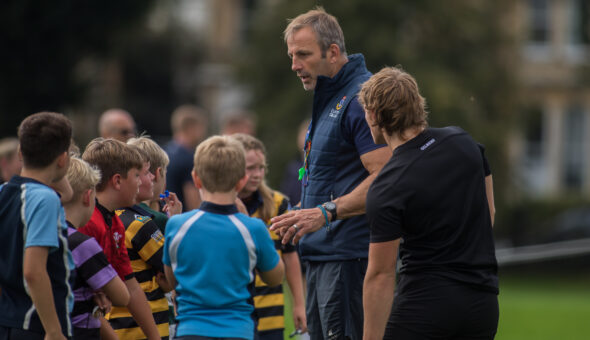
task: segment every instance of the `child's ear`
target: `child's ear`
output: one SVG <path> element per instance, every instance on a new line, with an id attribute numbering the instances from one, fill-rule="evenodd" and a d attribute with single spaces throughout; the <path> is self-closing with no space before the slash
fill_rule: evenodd
<path id="1" fill-rule="evenodd" d="M 202 187 L 202 182 L 200 178 L 198 176 L 194 170 L 190 172 L 192 176 L 193 182 L 198 189 L 201 189 Z"/>
<path id="2" fill-rule="evenodd" d="M 87 207 L 89 206 L 91 202 L 90 203 L 92 192 L 95 189 L 87 189 L 82 195 L 82 202 L 85 207 Z"/>
<path id="3" fill-rule="evenodd" d="M 66 151 L 64 152 L 58 156 L 57 161 L 59 168 L 63 168 L 67 166 L 68 164 L 68 151 Z"/>
<path id="4" fill-rule="evenodd" d="M 247 183 L 249 178 L 247 174 L 245 176 L 239 180 L 235 187 L 236 192 L 240 192 L 246 184 Z"/>
<path id="5" fill-rule="evenodd" d="M 156 168 L 156 169 L 154 173 L 154 182 L 158 182 L 159 180 L 162 176 L 162 169 L 163 168 L 160 167 Z"/>
<path id="6" fill-rule="evenodd" d="M 111 184 L 116 190 L 120 190 L 121 186 L 121 176 L 120 174 L 116 174 L 112 176 L 110 180 Z"/>
<path id="7" fill-rule="evenodd" d="M 155 172 L 155 176 L 154 181 L 155 181 L 159 182 L 163 177 L 165 180 L 165 169 L 161 167 L 158 167 Z"/>

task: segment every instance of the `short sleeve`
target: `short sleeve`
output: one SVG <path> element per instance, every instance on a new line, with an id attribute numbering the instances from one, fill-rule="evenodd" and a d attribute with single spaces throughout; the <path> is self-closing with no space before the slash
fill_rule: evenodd
<path id="1" fill-rule="evenodd" d="M 263 272 L 269 271 L 275 268 L 279 261 L 279 257 L 274 245 L 274 241 L 271 239 L 270 234 L 262 221 L 256 220 L 251 229 L 251 231 L 254 235 L 256 241 L 257 261 L 256 268 Z"/>
<path id="2" fill-rule="evenodd" d="M 368 219 L 370 232 L 370 242 L 374 243 L 391 241 L 402 237 L 403 229 L 403 214 L 405 210 L 406 200 L 402 190 L 393 190 L 388 182 L 386 177 L 377 177 L 370 188 L 367 197 L 366 205 L 367 209 L 366 214 Z"/>
<path id="3" fill-rule="evenodd" d="M 346 113 L 343 118 L 343 128 L 342 130 L 344 139 L 354 145 L 359 155 L 362 155 L 366 153 L 385 146 L 385 144 L 375 144 L 372 137 L 370 130 L 365 118 L 365 113 L 356 96 L 349 104 L 347 108 Z"/>
<path id="4" fill-rule="evenodd" d="M 27 233 L 25 244 L 25 248 L 33 246 L 40 246 L 54 248 L 58 248 L 58 224 L 61 220 L 60 213 L 63 209 L 56 193 L 48 188 L 28 185 L 25 195 L 24 210 Z"/>
<path id="5" fill-rule="evenodd" d="M 491 169 L 488 161 L 486 156 L 485 155 L 485 146 L 479 143 L 477 144 L 480 150 L 482 157 L 484 173 L 486 177 L 490 175 L 491 175 Z"/>
<path id="6" fill-rule="evenodd" d="M 164 240 L 163 234 L 153 220 L 145 216 L 140 217 L 148 220 L 144 223 L 141 221 L 135 221 L 139 226 L 139 227 L 132 236 L 131 242 L 134 249 L 144 262 L 150 265 L 157 270 L 163 272 L 162 259 Z M 130 228 L 125 232 L 128 233 Z"/>
<path id="7" fill-rule="evenodd" d="M 118 275 L 108 261 L 100 246 L 94 238 L 75 232 L 69 239 L 69 242 L 72 238 L 72 236 L 83 238 L 83 241 L 77 247 L 72 250 L 72 254 L 76 262 L 76 275 L 80 275 L 83 280 L 94 290 L 100 289 Z"/>

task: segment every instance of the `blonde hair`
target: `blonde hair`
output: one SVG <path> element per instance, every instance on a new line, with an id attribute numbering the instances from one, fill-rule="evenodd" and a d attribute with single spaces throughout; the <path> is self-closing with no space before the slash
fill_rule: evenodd
<path id="1" fill-rule="evenodd" d="M 369 110 L 374 112 L 376 117 L 376 125 L 385 130 L 387 134 L 391 136 L 397 134 L 403 138 L 403 133 L 406 129 L 414 127 L 427 127 L 427 115 L 425 99 L 420 95 L 418 86 L 415 80 L 411 75 L 396 67 L 385 67 L 375 74 L 363 84 L 358 96 L 358 100 L 365 110 Z"/>
<path id="2" fill-rule="evenodd" d="M 342 55 L 346 56 L 346 52 L 344 36 L 343 32 L 336 18 L 326 12 L 321 6 L 317 6 L 316 8 L 298 16 L 292 19 L 288 19 L 288 25 L 283 33 L 285 42 L 296 32 L 305 27 L 310 27 L 315 34 L 321 51 L 322 57 L 324 57 L 331 44 L 336 44 L 339 48 Z"/>
<path id="3" fill-rule="evenodd" d="M 260 218 L 264 221 L 268 221 L 272 218 L 275 211 L 273 195 L 273 191 L 267 184 L 265 179 L 263 179 L 258 188 L 259 193 L 262 198 L 263 203 L 260 210 Z M 256 151 L 260 151 L 266 157 L 266 150 L 264 144 L 258 139 L 250 135 L 240 133 L 230 136 L 240 142 L 244 148 L 246 152 L 252 150 Z"/>
<path id="4" fill-rule="evenodd" d="M 72 188 L 73 192 L 72 201 L 79 199 L 83 192 L 90 189 L 94 189 L 100 180 L 101 176 L 100 171 L 79 157 L 73 156 L 70 160 L 70 165 L 67 172 L 66 177 Z"/>
<path id="5" fill-rule="evenodd" d="M 245 154 L 244 149 L 240 142 L 228 136 L 212 136 L 201 143 L 197 148 L 194 157 L 194 170 L 201 180 L 204 188 L 211 193 L 218 192 L 229 192 L 235 187 L 239 180 L 245 176 Z"/>
<path id="6" fill-rule="evenodd" d="M 108 181 L 116 174 L 120 174 L 123 178 L 127 178 L 128 171 L 134 168 L 141 170 L 143 166 L 143 162 L 141 154 L 135 149 L 120 141 L 112 139 L 105 139 L 100 137 L 91 141 L 87 146 L 81 158 L 101 170 L 102 175 L 100 180 L 96 187 L 97 191 L 100 192 L 104 190 Z"/>
<path id="7" fill-rule="evenodd" d="M 141 150 L 145 153 L 147 158 L 150 163 L 150 172 L 154 175 L 158 167 L 166 170 L 169 163 L 169 158 L 165 151 L 155 142 L 147 135 L 144 135 L 139 137 L 133 138 L 127 141 L 127 144 L 135 146 L 140 150 Z"/>
<path id="8" fill-rule="evenodd" d="M 1 139 L 0 140 L 0 158 L 11 158 L 17 153 L 19 144 L 18 139 L 13 137 L 9 137 Z"/>

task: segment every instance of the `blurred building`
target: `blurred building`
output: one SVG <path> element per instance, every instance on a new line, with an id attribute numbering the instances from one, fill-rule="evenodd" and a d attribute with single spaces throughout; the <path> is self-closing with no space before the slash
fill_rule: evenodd
<path id="1" fill-rule="evenodd" d="M 565 194 L 590 194 L 590 2 L 586 0 L 521 0 L 516 7 L 517 29 L 521 43 L 521 64 L 518 70 L 518 76 L 523 88 L 523 100 L 527 109 L 523 112 L 521 128 L 511 142 L 511 157 L 518 173 L 517 183 L 521 184 L 524 191 L 534 196 L 557 196 Z"/>

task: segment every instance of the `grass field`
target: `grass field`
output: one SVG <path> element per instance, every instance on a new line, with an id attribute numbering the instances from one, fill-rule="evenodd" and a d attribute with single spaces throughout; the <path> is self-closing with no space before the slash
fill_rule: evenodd
<path id="1" fill-rule="evenodd" d="M 538 275 L 532 276 L 520 276 L 513 273 L 507 276 L 500 276 L 500 293 L 499 297 L 500 309 L 500 319 L 496 340 L 512 340 L 533 339 L 537 340 L 550 339 L 566 340 L 575 339 L 590 339 L 590 277 L 581 275 L 577 276 L 550 275 L 543 277 Z"/>
<path id="2" fill-rule="evenodd" d="M 497 340 L 581 340 L 590 339 L 590 275 L 586 274 L 571 275 L 551 274 L 546 276 L 534 275 L 520 275 L 516 273 L 500 275 L 500 293 L 499 297 L 500 315 Z M 285 334 L 289 334 L 293 329 L 290 313 L 290 307 L 286 307 L 286 326 Z M 285 294 L 286 304 L 290 306 L 289 294 Z"/>

